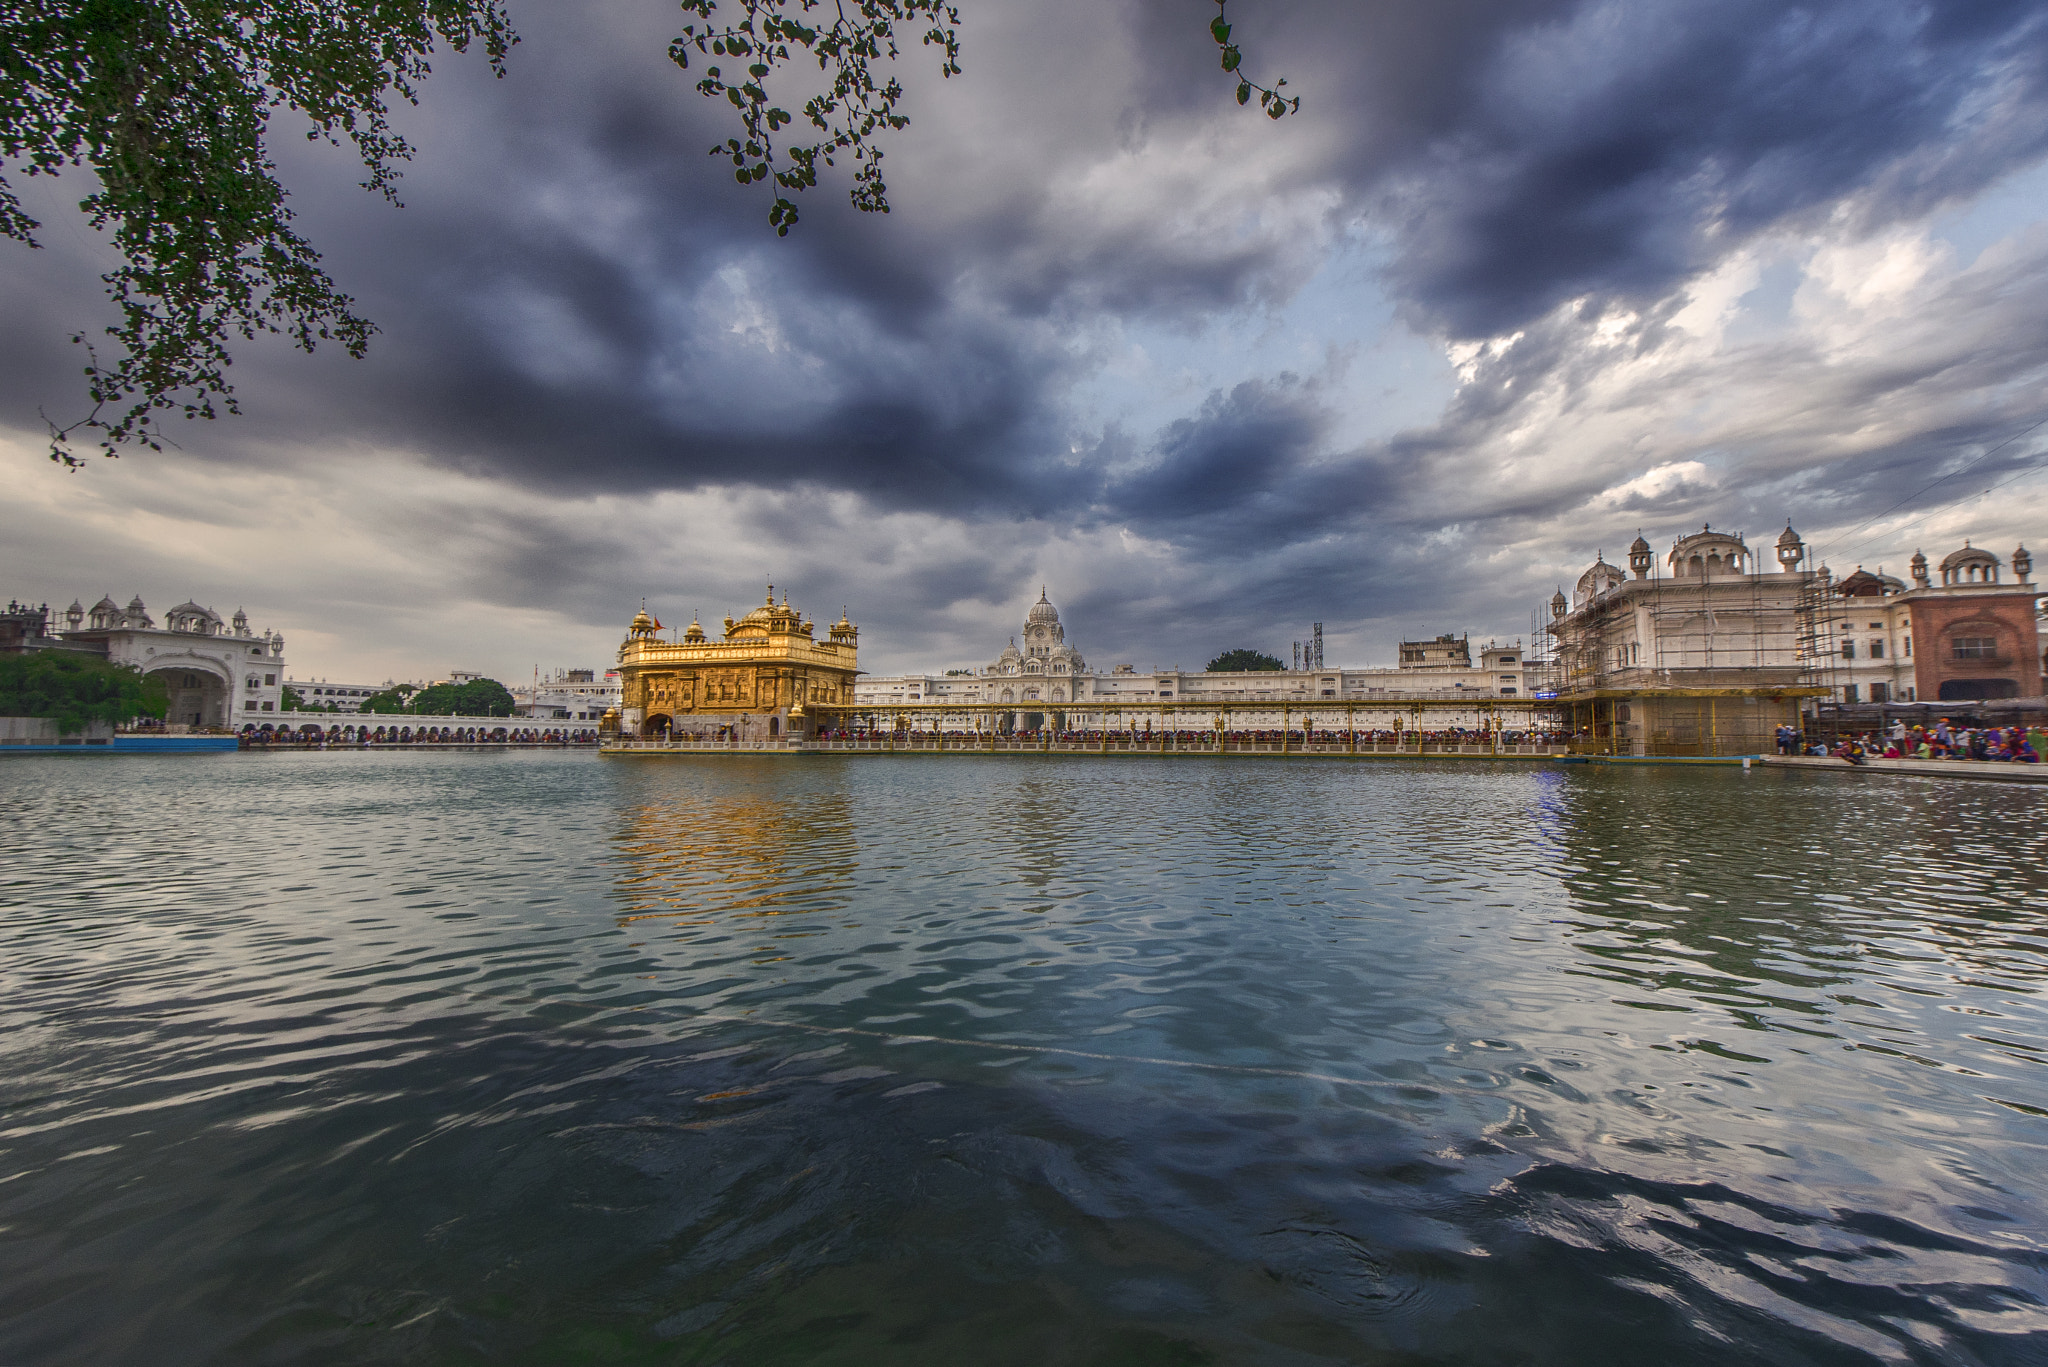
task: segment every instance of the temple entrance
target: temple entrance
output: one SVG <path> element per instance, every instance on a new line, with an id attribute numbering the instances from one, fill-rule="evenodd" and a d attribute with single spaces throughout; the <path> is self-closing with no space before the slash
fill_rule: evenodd
<path id="1" fill-rule="evenodd" d="M 201 729 L 226 726 L 228 707 L 228 681 L 209 671 L 188 666 L 179 666 L 148 671 L 146 676 L 160 680 L 166 690 L 169 704 L 165 719 L 167 725 Z"/>
<path id="2" fill-rule="evenodd" d="M 671 728 L 671 718 L 664 714 L 655 714 L 646 718 L 641 724 L 639 734 L 643 739 L 667 739 Z"/>

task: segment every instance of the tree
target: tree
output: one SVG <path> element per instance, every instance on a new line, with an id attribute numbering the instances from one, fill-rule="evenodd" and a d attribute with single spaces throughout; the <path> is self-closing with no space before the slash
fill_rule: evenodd
<path id="1" fill-rule="evenodd" d="M 458 684 L 438 683 L 420 691 L 412 697 L 409 710 L 420 715 L 450 715 L 508 717 L 514 714 L 516 703 L 508 689 L 496 680 L 477 679 Z"/>
<path id="2" fill-rule="evenodd" d="M 161 451 L 160 414 L 209 419 L 240 410 L 226 376 L 232 340 L 280 333 L 306 352 L 329 340 L 360 359 L 375 329 L 321 267 L 319 251 L 297 232 L 265 140 L 273 114 L 287 110 L 305 118 L 308 139 L 351 140 L 367 173 L 362 185 L 395 203 L 398 168 L 413 149 L 389 127 L 389 101 L 414 102 L 438 44 L 462 53 L 477 45 L 500 77 L 516 38 L 501 0 L 0 0 L 0 234 L 35 247 L 38 228 L 3 175 L 89 168 L 100 184 L 80 205 L 93 229 L 108 229 L 123 263 L 103 277 L 118 310 L 109 360 L 85 342 L 88 414 L 50 429 L 50 458 L 79 469 L 73 436 L 90 431 L 108 457 L 131 443 Z M 675 63 L 714 58 L 696 88 L 735 110 L 741 132 L 709 150 L 732 161 L 738 183 L 776 182 L 768 223 L 782 236 L 798 221 L 791 195 L 817 184 L 818 168 L 843 156 L 853 164 L 852 202 L 865 212 L 888 212 L 881 139 L 909 122 L 898 110 L 904 88 L 877 68 L 899 57 L 898 26 L 924 27 L 921 44 L 940 48 L 942 77 L 959 73 L 958 8 L 941 0 L 834 0 L 830 23 L 806 23 L 824 0 L 735 0 L 737 23 L 714 23 L 719 0 L 680 0 L 689 21 L 668 49 Z M 1210 31 L 1241 106 L 1255 95 L 1273 119 L 1298 110 L 1299 100 L 1243 77 L 1241 54 L 1219 0 Z M 771 100 L 768 83 L 780 67 L 815 61 L 826 87 L 802 106 L 810 140 L 777 143 L 796 118 Z"/>
<path id="3" fill-rule="evenodd" d="M 301 711 L 305 709 L 304 697 L 294 688 L 287 683 L 282 690 L 281 708 L 285 711 L 292 712 Z"/>
<path id="4" fill-rule="evenodd" d="M 0 715 L 53 719 L 62 735 L 82 731 L 90 723 L 122 724 L 142 716 L 162 719 L 169 707 L 163 681 L 95 656 L 59 649 L 0 656 Z"/>
<path id="5" fill-rule="evenodd" d="M 1279 659 L 1254 649 L 1240 648 L 1227 651 L 1212 659 L 1206 667 L 1209 672 L 1267 672 L 1284 670 L 1285 666 Z"/>
<path id="6" fill-rule="evenodd" d="M 408 699 L 416 690 L 412 684 L 397 684 L 390 688 L 371 695 L 362 700 L 358 711 L 379 714 L 396 714 L 410 711 Z"/>

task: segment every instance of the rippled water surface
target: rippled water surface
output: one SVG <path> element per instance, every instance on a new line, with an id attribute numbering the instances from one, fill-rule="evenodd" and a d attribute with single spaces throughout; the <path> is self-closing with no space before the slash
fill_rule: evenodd
<path id="1" fill-rule="evenodd" d="M 11 758 L 0 767 L 0 1363 L 1322 1364 L 2048 1363 L 2047 792 L 1993 784 L 1737 770 L 1003 757 L 601 759 L 596 756 L 464 753 Z"/>

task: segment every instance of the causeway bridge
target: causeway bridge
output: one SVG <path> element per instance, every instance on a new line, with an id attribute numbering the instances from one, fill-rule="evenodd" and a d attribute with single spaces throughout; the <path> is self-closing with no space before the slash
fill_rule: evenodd
<path id="1" fill-rule="evenodd" d="M 358 713 L 282 712 L 247 721 L 236 733 L 245 747 L 269 745 L 383 746 L 396 745 L 595 745 L 600 738 L 596 721 L 517 717 L 480 717 Z"/>

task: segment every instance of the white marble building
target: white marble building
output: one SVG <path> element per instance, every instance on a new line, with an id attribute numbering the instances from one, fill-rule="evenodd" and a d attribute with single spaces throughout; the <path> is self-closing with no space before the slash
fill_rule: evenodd
<path id="1" fill-rule="evenodd" d="M 138 594 L 125 608 L 105 596 L 89 610 L 76 600 L 63 614 L 63 640 L 104 653 L 112 662 L 132 666 L 163 681 L 170 698 L 166 724 L 186 728 L 235 727 L 280 708 L 285 667 L 283 636 L 271 632 L 255 633 L 242 609 L 226 622 L 213 610 L 188 601 L 169 610 L 159 628 Z"/>
<path id="2" fill-rule="evenodd" d="M 1145 709 L 1164 702 L 1274 702 L 1277 706 L 1300 701 L 1352 700 L 1383 705 L 1391 718 L 1403 700 L 1454 701 L 1529 696 L 1526 653 L 1519 643 L 1481 646 L 1478 665 L 1469 664 L 1469 648 L 1455 659 L 1449 651 L 1425 652 L 1392 667 L 1235 673 L 1171 670 L 1139 672 L 1128 665 L 1091 673 L 1078 649 L 1068 642 L 1057 610 L 1042 588 L 1040 599 L 1030 607 L 1021 631 L 989 665 L 973 671 L 860 678 L 855 687 L 855 704 L 866 707 L 954 702 L 981 707 L 1015 705 L 1015 714 L 1004 714 L 1009 726 L 1032 728 L 1043 725 L 1046 713 L 1057 712 L 1075 730 L 1166 722 Z M 939 718 L 943 729 L 974 730 L 975 718 L 965 711 Z"/>
<path id="3" fill-rule="evenodd" d="M 620 707 L 622 698 L 622 684 L 617 670 L 606 670 L 601 677 L 595 669 L 567 669 L 525 685 L 510 688 L 519 715 L 530 718 L 550 718 L 560 720 L 600 720 L 606 710 Z"/>

